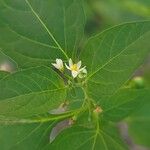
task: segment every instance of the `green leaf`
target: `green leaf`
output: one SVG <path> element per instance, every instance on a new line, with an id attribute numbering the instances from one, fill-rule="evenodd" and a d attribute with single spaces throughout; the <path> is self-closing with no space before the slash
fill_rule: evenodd
<path id="1" fill-rule="evenodd" d="M 8 75 L 9 75 L 9 73 L 4 71 L 0 71 L 0 80 Z"/>
<path id="2" fill-rule="evenodd" d="M 0 115 L 3 115 L 7 117 L 20 117 L 18 116 L 24 117 L 22 116 L 27 117 L 46 113 L 52 109 L 56 108 L 65 100 L 66 96 L 66 88 L 64 85 L 62 78 L 54 71 L 50 68 L 44 67 L 35 67 L 37 68 L 33 68 L 25 70 L 20 71 L 8 76 L 0 81 L 0 92 L 1 90 L 0 99 Z"/>
<path id="3" fill-rule="evenodd" d="M 134 113 L 131 117 L 130 116 L 127 120 L 129 131 L 129 133 L 131 137 L 136 144 L 144 145 L 145 146 L 150 147 L 150 133 L 149 135 L 150 127 L 150 104 L 149 99 L 150 95 L 148 92 L 147 94 L 149 97 L 147 98 L 147 102 L 145 102 L 143 107 L 139 108 L 136 113 Z M 143 99 L 145 98 L 141 99 L 141 101 L 145 100 Z"/>
<path id="4" fill-rule="evenodd" d="M 74 86 L 69 88 L 68 87 L 67 93 L 67 97 L 66 98 L 69 104 L 68 103 L 67 109 L 70 110 L 81 108 L 81 107 L 84 102 L 85 97 L 83 89 L 79 86 Z"/>
<path id="5" fill-rule="evenodd" d="M 63 132 L 58 135 L 54 141 L 45 148 L 45 150 L 51 149 L 51 148 L 55 150 L 65 149 L 68 150 L 72 149 L 73 150 L 96 150 L 100 149 L 105 150 L 125 150 L 127 149 L 122 142 L 118 137 L 118 133 L 116 128 L 109 127 L 109 126 L 103 128 L 98 131 L 93 129 L 86 128 L 79 126 L 75 126 L 64 130 Z"/>
<path id="6" fill-rule="evenodd" d="M 131 76 L 132 74 L 143 61 L 146 56 L 150 51 L 150 45 L 147 39 L 150 37 L 149 30 L 150 32 L 150 24 L 149 20 L 144 22 L 128 23 L 111 28 L 105 31 L 98 35 L 91 38 L 86 44 L 84 49 L 81 54 L 81 59 L 87 67 L 88 71 L 87 84 L 87 90 L 89 95 L 95 100 L 100 102 L 109 97 L 120 89 Z M 144 44 L 144 49 L 143 47 Z"/>
<path id="7" fill-rule="evenodd" d="M 1 48 L 3 52 L 14 59 L 17 63 L 23 67 L 28 67 L 29 65 L 25 64 L 28 60 L 30 65 L 34 65 L 40 60 L 45 64 L 56 59 L 56 57 L 60 57 L 64 59 L 75 55 L 76 51 L 83 36 L 84 30 L 85 18 L 83 6 L 83 0 L 46 0 L 42 1 L 38 0 L 16 0 L 12 2 L 11 0 L 0 0 L 0 20 L 5 23 L 1 29 L 0 42 Z M 21 56 L 24 60 L 18 60 Z"/>
<path id="8" fill-rule="evenodd" d="M 49 139 L 50 131 L 52 127 L 53 123 L 51 122 L 47 122 L 49 123 L 44 123 L 24 124 L 10 125 L 0 126 L 0 133 L 1 131 L 0 138 L 0 149 L 5 150 L 21 150 L 19 149 L 26 150 L 41 150 L 48 142 L 49 144 Z"/>
<path id="9" fill-rule="evenodd" d="M 144 89 L 137 89 L 126 88 L 122 89 L 113 95 L 108 99 L 106 99 L 100 104 L 103 110 L 103 117 L 105 120 L 118 121 L 126 117 L 132 113 L 140 108 L 146 101 L 149 97 L 150 96 L 146 94 L 149 92 L 146 88 Z"/>

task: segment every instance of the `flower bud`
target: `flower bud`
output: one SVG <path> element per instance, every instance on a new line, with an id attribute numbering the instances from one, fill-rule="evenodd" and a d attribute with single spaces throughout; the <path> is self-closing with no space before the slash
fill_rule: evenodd
<path id="1" fill-rule="evenodd" d="M 93 111 L 94 114 L 99 114 L 103 112 L 102 108 L 99 106 L 97 106 Z"/>
<path id="2" fill-rule="evenodd" d="M 138 89 L 143 88 L 144 88 L 145 84 L 144 82 L 145 82 L 143 78 L 144 77 L 137 76 L 136 78 L 135 76 L 131 82 L 131 86 Z"/>

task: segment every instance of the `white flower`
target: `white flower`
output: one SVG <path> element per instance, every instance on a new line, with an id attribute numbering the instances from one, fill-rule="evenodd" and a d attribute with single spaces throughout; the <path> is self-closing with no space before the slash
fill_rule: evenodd
<path id="1" fill-rule="evenodd" d="M 61 71 L 64 71 L 64 67 L 63 62 L 61 59 L 56 59 L 56 63 L 52 63 L 52 65 L 56 68 Z"/>
<path id="2" fill-rule="evenodd" d="M 73 64 L 72 59 L 69 59 L 69 66 L 65 64 L 66 68 L 70 70 L 71 70 L 71 71 L 73 78 L 76 78 L 85 68 L 86 67 L 80 68 L 81 66 L 81 62 L 80 60 L 77 64 Z"/>

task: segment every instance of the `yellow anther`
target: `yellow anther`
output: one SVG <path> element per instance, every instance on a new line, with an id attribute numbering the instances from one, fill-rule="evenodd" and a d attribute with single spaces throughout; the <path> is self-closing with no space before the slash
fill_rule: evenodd
<path id="1" fill-rule="evenodd" d="M 72 70 L 70 71 L 78 71 L 78 69 L 77 64 L 73 64 L 75 65 L 72 65 L 70 69 Z"/>

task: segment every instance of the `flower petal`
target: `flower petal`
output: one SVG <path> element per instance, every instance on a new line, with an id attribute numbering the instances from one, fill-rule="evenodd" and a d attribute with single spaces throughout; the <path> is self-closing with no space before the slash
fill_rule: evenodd
<path id="1" fill-rule="evenodd" d="M 71 57 L 69 60 L 69 66 L 70 68 L 73 64 Z"/>
<path id="2" fill-rule="evenodd" d="M 63 68 L 63 61 L 60 59 L 59 58 L 58 65 L 61 67 L 59 68 Z"/>
<path id="3" fill-rule="evenodd" d="M 79 72 L 75 71 L 72 71 L 72 74 L 73 78 L 76 78 Z"/>
<path id="4" fill-rule="evenodd" d="M 87 74 L 87 69 L 84 68 L 82 71 L 82 73 Z"/>
<path id="5" fill-rule="evenodd" d="M 51 64 L 56 68 L 59 69 L 59 68 L 58 64 L 54 63 Z"/>
<path id="6" fill-rule="evenodd" d="M 85 65 L 84 67 L 79 70 L 79 72 L 83 71 L 86 67 Z"/>
<path id="7" fill-rule="evenodd" d="M 57 63 L 59 63 L 60 58 L 59 60 L 57 57 L 56 62 Z"/>
<path id="8" fill-rule="evenodd" d="M 79 73 L 78 77 L 79 75 L 79 78 L 85 78 L 87 75 L 87 70 L 85 68 Z"/>
<path id="9" fill-rule="evenodd" d="M 69 66 L 65 63 L 66 68 L 69 70 L 71 70 Z"/>
<path id="10" fill-rule="evenodd" d="M 81 62 L 80 60 L 77 64 L 77 65 L 78 70 L 81 66 Z"/>
<path id="11" fill-rule="evenodd" d="M 56 59 L 56 63 L 61 66 L 62 66 L 63 62 L 61 59 Z"/>

